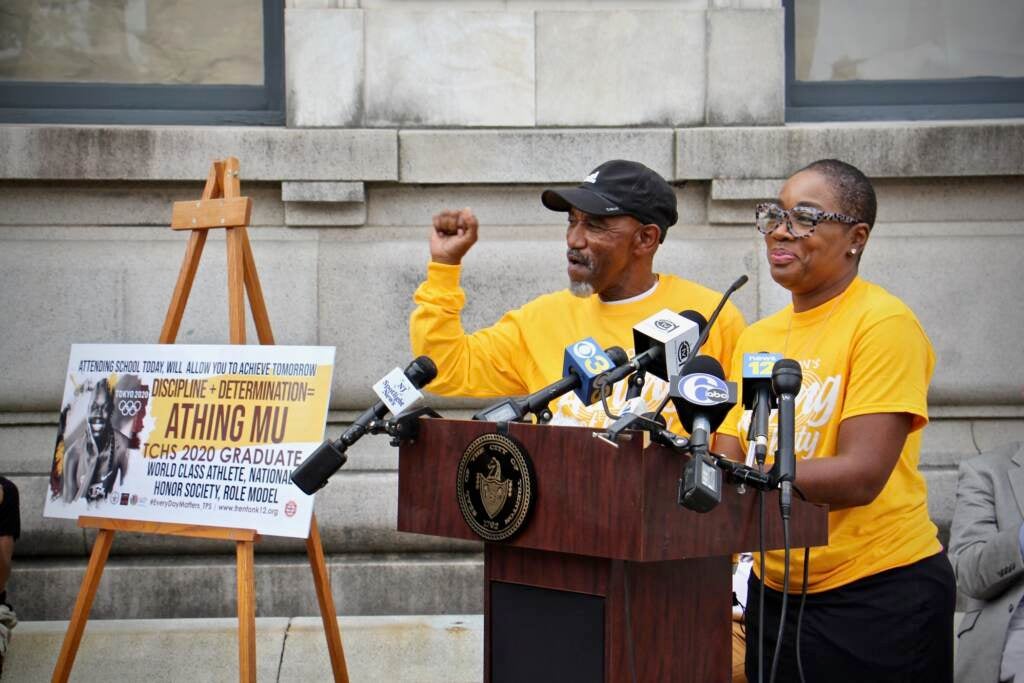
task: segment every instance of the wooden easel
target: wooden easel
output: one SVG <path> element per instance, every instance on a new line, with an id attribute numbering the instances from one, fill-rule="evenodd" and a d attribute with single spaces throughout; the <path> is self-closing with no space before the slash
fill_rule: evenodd
<path id="1" fill-rule="evenodd" d="M 160 336 L 160 344 L 174 343 L 192 286 L 209 228 L 226 228 L 227 234 L 228 295 L 230 340 L 232 344 L 245 344 L 245 317 L 243 288 L 247 294 L 260 344 L 273 344 L 274 340 L 246 229 L 250 221 L 253 200 L 240 196 L 239 160 L 230 157 L 213 163 L 200 201 L 176 202 L 173 207 L 171 229 L 191 231 L 184 259 Z M 248 683 L 256 682 L 255 630 L 254 544 L 260 537 L 254 530 L 80 516 L 79 527 L 99 529 L 51 681 L 63 683 L 68 680 L 116 530 L 236 541 L 237 606 L 239 626 L 239 680 Z M 325 632 L 334 680 L 341 683 L 348 683 L 348 674 L 317 522 L 313 514 L 306 545 Z"/>

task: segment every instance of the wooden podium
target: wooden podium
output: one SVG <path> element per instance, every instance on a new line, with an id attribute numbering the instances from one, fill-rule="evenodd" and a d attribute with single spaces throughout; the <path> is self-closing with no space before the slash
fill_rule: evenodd
<path id="1" fill-rule="evenodd" d="M 532 514 L 519 534 L 506 542 L 485 544 L 485 682 L 511 681 L 730 681 L 731 674 L 731 555 L 758 547 L 757 493 L 742 495 L 726 484 L 721 504 L 709 513 L 697 513 L 677 506 L 677 486 L 685 457 L 659 446 L 643 447 L 640 433 L 614 447 L 595 437 L 592 429 L 511 423 L 508 432 L 527 448 L 535 468 L 537 488 Z M 461 539 L 479 540 L 463 519 L 456 498 L 457 469 L 464 450 L 476 436 L 497 430 L 493 423 L 422 418 L 418 438 L 401 446 L 399 464 L 398 530 Z M 794 500 L 790 529 L 793 548 L 827 543 L 827 508 Z M 776 493 L 766 494 L 765 540 L 767 550 L 784 546 Z"/>

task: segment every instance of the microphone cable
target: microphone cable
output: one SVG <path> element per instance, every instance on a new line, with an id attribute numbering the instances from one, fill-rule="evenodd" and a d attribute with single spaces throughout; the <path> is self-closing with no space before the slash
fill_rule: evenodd
<path id="1" fill-rule="evenodd" d="M 788 594 L 790 571 L 789 563 L 790 557 L 789 519 L 786 515 L 782 520 L 784 544 L 784 569 L 782 591 L 782 599 L 780 613 L 780 618 L 772 662 L 769 683 L 775 683 L 779 657 L 781 651 L 784 635 L 788 602 Z"/>
<path id="2" fill-rule="evenodd" d="M 757 492 L 759 505 L 758 524 L 758 534 L 759 566 L 760 570 L 759 583 L 758 641 L 757 645 L 758 667 L 758 683 L 764 683 L 763 672 L 764 658 L 763 654 L 765 615 L 765 587 L 764 583 L 765 571 L 765 537 L 764 522 L 766 513 L 764 491 L 759 488 Z M 756 463 L 759 473 L 764 474 L 763 463 Z"/>
<path id="3" fill-rule="evenodd" d="M 802 618 L 807 595 L 807 587 L 809 575 L 809 559 L 810 547 L 805 545 L 802 578 L 802 586 L 796 626 L 796 634 L 795 649 L 799 679 L 801 683 L 805 681 L 802 664 L 800 641 L 802 622 Z M 803 501 L 807 500 L 802 491 L 794 484 L 792 488 L 799 496 Z"/>
<path id="4" fill-rule="evenodd" d="M 605 384 L 600 387 L 600 394 L 602 407 L 607 417 L 614 421 L 619 419 L 622 415 L 617 415 L 611 412 L 610 408 L 607 401 L 612 389 L 612 385 Z"/>
<path id="5" fill-rule="evenodd" d="M 782 599 L 779 625 L 769 681 L 774 683 L 784 635 L 788 602 L 790 575 L 790 561 L 791 547 L 789 531 L 789 516 L 784 514 L 782 518 L 784 541 L 784 569 Z M 809 574 L 809 547 L 804 547 L 801 591 L 796 623 L 795 654 L 799 679 L 801 683 L 805 681 L 801 657 L 800 639 L 802 627 L 802 619 L 807 593 L 807 586 Z M 806 497 L 799 488 L 792 486 L 801 499 L 806 501 Z M 762 572 L 763 570 L 763 554 L 762 556 Z M 761 615 L 763 624 L 763 611 Z M 763 581 L 761 589 L 763 593 Z"/>

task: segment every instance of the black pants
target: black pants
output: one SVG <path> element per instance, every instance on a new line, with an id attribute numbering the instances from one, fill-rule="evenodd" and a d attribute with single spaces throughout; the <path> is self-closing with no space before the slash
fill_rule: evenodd
<path id="1" fill-rule="evenodd" d="M 833 590 L 807 595 L 801 626 L 800 651 L 805 683 L 876 682 L 908 683 L 912 682 L 953 683 L 953 619 L 956 597 L 955 579 L 946 554 L 940 553 L 910 565 L 873 575 Z M 800 594 L 789 594 L 786 623 L 776 676 L 776 682 L 800 681 L 796 658 L 796 626 Z M 746 676 L 751 683 L 759 681 L 757 661 L 760 582 L 752 572 L 749 580 L 746 616 Z M 763 682 L 769 681 L 781 610 L 782 594 L 765 586 L 765 605 Z"/>

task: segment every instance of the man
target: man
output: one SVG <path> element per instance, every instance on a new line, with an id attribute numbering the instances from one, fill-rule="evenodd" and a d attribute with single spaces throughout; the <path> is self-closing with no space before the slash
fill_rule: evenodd
<path id="1" fill-rule="evenodd" d="M 957 631 L 956 680 L 965 683 L 991 683 L 1024 679 L 1024 610 L 1021 605 L 1024 594 L 1024 484 L 1024 443 L 1015 442 L 984 454 L 961 461 L 949 549 L 959 588 L 969 599 Z"/>
<path id="2" fill-rule="evenodd" d="M 19 492 L 14 483 L 4 477 L 0 477 L 0 675 L 7 651 L 12 629 L 17 625 L 17 616 L 8 601 L 7 590 L 7 582 L 10 576 L 12 564 L 14 545 L 20 534 L 20 509 Z"/>
<path id="3" fill-rule="evenodd" d="M 123 484 L 128 462 L 129 438 L 113 427 L 112 414 L 114 407 L 114 395 L 107 379 L 102 379 L 96 385 L 90 405 L 85 430 L 65 449 L 63 465 L 63 500 L 69 503 L 83 497 L 90 503 L 99 503 L 111 493 L 120 472 L 120 480 Z"/>
<path id="4" fill-rule="evenodd" d="M 653 270 L 653 259 L 669 228 L 678 220 L 674 189 L 658 174 L 636 161 L 611 160 L 597 166 L 577 188 L 545 191 L 540 199 L 547 208 L 567 214 L 567 267 L 570 289 L 544 295 L 504 315 L 496 324 L 471 334 L 465 332 L 459 319 L 466 298 L 459 284 L 462 259 L 477 240 L 478 221 L 469 209 L 445 211 L 434 217 L 427 278 L 414 294 L 416 306 L 410 320 L 411 345 L 415 355 L 426 354 L 435 361 L 439 372 L 429 389 L 437 394 L 488 397 L 523 395 L 540 389 L 560 379 L 565 346 L 591 336 L 604 348 L 621 345 L 632 357 L 632 326 L 662 309 L 695 310 L 709 318 L 721 294 L 689 281 Z M 740 311 L 730 302 L 722 311 L 702 350 L 727 366 L 735 341 L 745 324 Z M 571 391 L 552 404 L 553 423 L 604 426 L 608 421 L 600 404 L 587 407 Z M 666 393 L 667 383 L 649 375 L 640 398 L 653 411 Z M 609 401 L 613 412 L 621 412 L 627 390 L 620 382 Z M 672 406 L 665 410 L 669 428 L 682 433 Z"/>

